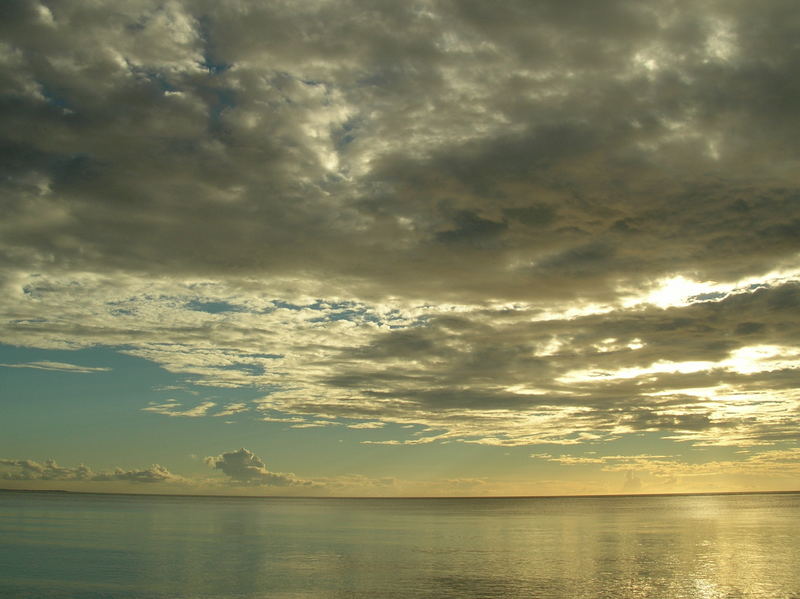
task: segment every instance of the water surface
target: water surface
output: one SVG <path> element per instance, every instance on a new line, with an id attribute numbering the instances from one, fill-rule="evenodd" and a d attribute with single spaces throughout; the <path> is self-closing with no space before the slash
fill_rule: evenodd
<path id="1" fill-rule="evenodd" d="M 800 599 L 800 494 L 697 496 L 465 499 L 332 499 L 179 497 L 0 492 L 0 597 L 93 599 L 418 598 L 741 598 Z"/>

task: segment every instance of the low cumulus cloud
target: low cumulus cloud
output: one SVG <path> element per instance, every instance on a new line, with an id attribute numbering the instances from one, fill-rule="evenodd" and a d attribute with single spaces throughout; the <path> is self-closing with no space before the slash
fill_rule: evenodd
<path id="1" fill-rule="evenodd" d="M 302 486 L 311 487 L 321 486 L 313 481 L 298 478 L 292 473 L 279 473 L 269 471 L 262 459 L 249 450 L 242 448 L 235 451 L 225 452 L 217 456 L 210 456 L 205 458 L 205 463 L 213 469 L 220 470 L 234 483 L 248 485 L 258 485 L 284 487 Z"/>
<path id="2" fill-rule="evenodd" d="M 125 470 L 120 468 L 107 472 L 96 472 L 82 464 L 76 467 L 61 467 L 53 459 L 49 459 L 42 463 L 27 459 L 0 459 L 0 479 L 20 481 L 75 481 L 151 483 L 175 483 L 186 482 L 183 478 L 172 473 L 163 466 L 156 464 L 142 470 Z"/>
<path id="3" fill-rule="evenodd" d="M 155 464 L 148 468 L 141 470 L 132 470 L 126 471 L 120 468 L 115 469 L 113 472 L 97 474 L 90 480 L 101 481 L 121 481 L 141 483 L 177 482 L 182 479 L 174 475 L 162 466 Z"/>

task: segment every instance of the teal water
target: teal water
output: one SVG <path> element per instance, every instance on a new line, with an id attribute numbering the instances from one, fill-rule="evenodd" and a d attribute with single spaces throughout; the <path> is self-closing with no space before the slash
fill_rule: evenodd
<path id="1" fill-rule="evenodd" d="M 493 499 L 274 499 L 99 495 L 0 492 L 0 597 L 93 599 L 418 598 L 770 598 L 800 598 L 800 494 L 770 495 Z"/>

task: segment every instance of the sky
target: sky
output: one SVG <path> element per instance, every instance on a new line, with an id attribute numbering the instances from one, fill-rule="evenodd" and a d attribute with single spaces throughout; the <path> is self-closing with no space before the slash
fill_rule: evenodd
<path id="1" fill-rule="evenodd" d="M 800 214 L 798 16 L 796 1 L 560 0 L 357 2 L 344 1 L 69 1 L 5 0 L 0 9 L 0 487 L 120 492 L 323 496 L 532 495 L 792 490 L 800 489 Z"/>

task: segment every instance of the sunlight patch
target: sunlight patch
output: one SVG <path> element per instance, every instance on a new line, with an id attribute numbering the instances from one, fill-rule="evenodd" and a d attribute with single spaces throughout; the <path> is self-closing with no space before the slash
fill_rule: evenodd
<path id="1" fill-rule="evenodd" d="M 663 309 L 674 307 L 684 307 L 694 303 L 709 301 L 720 301 L 731 295 L 750 293 L 762 287 L 775 287 L 800 280 L 800 267 L 781 270 L 775 270 L 760 276 L 748 277 L 732 283 L 720 283 L 712 281 L 697 281 L 682 275 L 675 275 L 657 280 L 647 291 L 639 293 L 624 289 L 617 290 L 626 298 L 622 301 L 622 307 L 628 309 L 648 304 L 657 306 Z"/>
<path id="2" fill-rule="evenodd" d="M 759 372 L 769 372 L 777 370 L 800 368 L 800 348 L 774 345 L 755 345 L 742 347 L 731 352 L 731 357 L 721 363 L 729 370 L 742 374 L 751 374 Z"/>

